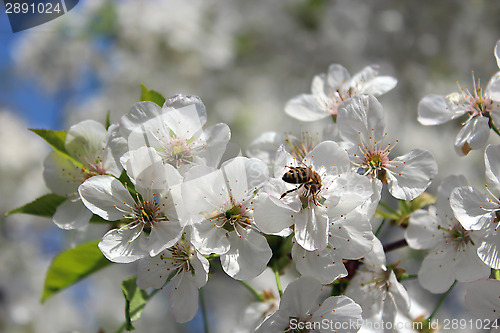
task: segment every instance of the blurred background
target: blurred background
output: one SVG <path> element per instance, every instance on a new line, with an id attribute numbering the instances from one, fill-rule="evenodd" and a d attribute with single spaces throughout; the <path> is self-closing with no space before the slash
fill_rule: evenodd
<path id="1" fill-rule="evenodd" d="M 286 116 L 283 110 L 285 103 L 297 94 L 309 93 L 312 76 L 326 71 L 331 63 L 341 63 L 353 74 L 370 64 L 380 64 L 382 74 L 398 78 L 398 87 L 380 98 L 385 110 L 389 137 L 400 141 L 397 150 L 403 154 L 416 147 L 430 150 L 438 162 L 440 173 L 429 191 L 435 191 L 440 181 L 450 174 L 464 173 L 472 185 L 484 185 L 484 165 L 482 152 L 474 151 L 464 158 L 455 156 L 453 145 L 460 124 L 425 127 L 416 122 L 418 101 L 428 93 L 447 94 L 457 90 L 457 80 L 461 86 L 472 86 L 472 70 L 484 85 L 498 69 L 492 50 L 500 36 L 500 2 L 484 0 L 458 1 L 406 1 L 390 0 L 368 1 L 349 0 L 339 1 L 315 0 L 300 1 L 146 0 L 96 1 L 86 0 L 60 18 L 29 30 L 13 34 L 2 6 L 0 16 L 0 332 L 114 332 L 124 320 L 124 302 L 120 287 L 121 280 L 134 275 L 134 267 L 114 265 L 43 303 L 39 303 L 45 272 L 53 257 L 62 250 L 89 239 L 99 239 L 104 230 L 61 231 L 50 220 L 21 215 L 4 218 L 5 212 L 48 192 L 42 178 L 42 163 L 50 148 L 26 128 L 66 129 L 78 121 L 90 118 L 104 122 L 107 112 L 115 122 L 140 98 L 140 83 L 167 96 L 178 93 L 199 95 L 208 109 L 208 125 L 226 121 L 232 130 L 232 145 L 245 151 L 251 141 L 264 131 L 300 133 L 304 129 L 319 129 L 325 123 L 305 124 Z M 229 332 L 235 323 L 243 320 L 245 308 L 253 298 L 239 284 L 217 273 L 206 287 L 211 326 L 214 332 Z M 190 324 L 178 325 L 171 321 L 165 292 L 150 303 L 136 326 L 139 332 L 157 332 L 169 327 L 168 332 L 200 332 L 202 327 L 199 315 Z M 456 288 L 442 314 L 468 318 L 463 309 L 463 289 Z M 421 291 L 416 280 L 405 284 L 417 302 L 434 301 L 430 294 Z M 492 133 L 491 142 L 500 142 Z"/>

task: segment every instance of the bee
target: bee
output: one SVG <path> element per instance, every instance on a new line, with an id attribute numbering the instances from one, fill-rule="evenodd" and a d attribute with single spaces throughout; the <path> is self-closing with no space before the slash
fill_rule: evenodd
<path id="1" fill-rule="evenodd" d="M 316 195 L 320 190 L 322 185 L 320 175 L 312 169 L 312 165 L 308 167 L 288 167 L 291 169 L 283 175 L 282 180 L 288 183 L 293 184 L 300 184 L 299 186 L 282 194 L 280 198 L 281 199 L 290 193 L 298 190 L 303 187 L 305 191 L 304 197 L 308 197 L 312 196 L 314 202 L 317 206 Z"/>

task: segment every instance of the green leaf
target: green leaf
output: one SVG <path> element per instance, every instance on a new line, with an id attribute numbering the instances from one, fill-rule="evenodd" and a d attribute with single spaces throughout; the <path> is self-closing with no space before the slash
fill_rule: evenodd
<path id="1" fill-rule="evenodd" d="M 83 279 L 93 273 L 112 264 L 109 260 L 105 258 L 97 246 L 100 241 L 91 241 L 60 253 L 52 262 L 46 275 L 45 283 L 42 298 L 42 303 L 49 297 Z"/>
<path id="2" fill-rule="evenodd" d="M 162 107 L 165 102 L 166 99 L 161 94 L 156 91 L 147 89 L 144 85 L 141 84 L 141 101 L 150 101 L 155 103 L 161 107 Z"/>
<path id="3" fill-rule="evenodd" d="M 106 116 L 106 120 L 105 125 L 106 130 L 111 126 L 110 115 L 110 111 L 108 111 Z"/>
<path id="4" fill-rule="evenodd" d="M 42 138 L 55 150 L 67 155 L 69 155 L 65 147 L 65 140 L 67 132 L 65 131 L 57 131 L 42 129 L 28 129 Z"/>
<path id="5" fill-rule="evenodd" d="M 129 331 L 135 329 L 131 322 L 137 321 L 141 316 L 144 308 L 147 302 L 152 295 L 148 295 L 146 291 L 138 288 L 136 282 L 136 277 L 134 277 L 123 281 L 121 287 L 126 300 L 125 309 L 125 316 L 126 318 L 125 329 Z"/>
<path id="6" fill-rule="evenodd" d="M 59 205 L 66 200 L 66 197 L 55 194 L 48 194 L 36 199 L 36 200 L 21 207 L 16 208 L 6 213 L 6 216 L 19 213 L 26 214 L 34 215 L 44 217 L 52 217 L 56 210 Z"/>
<path id="7" fill-rule="evenodd" d="M 432 205 L 436 201 L 437 197 L 426 192 L 424 192 L 419 196 L 411 201 L 410 203 L 411 211 L 413 212 L 426 206 Z"/>

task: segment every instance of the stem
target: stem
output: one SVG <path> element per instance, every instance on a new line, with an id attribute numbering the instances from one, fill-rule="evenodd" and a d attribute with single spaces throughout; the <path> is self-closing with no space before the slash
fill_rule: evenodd
<path id="1" fill-rule="evenodd" d="M 246 282 L 241 280 L 236 280 L 248 289 L 255 297 L 258 301 L 262 302 L 263 300 L 263 295 L 259 293 L 259 292 Z"/>
<path id="2" fill-rule="evenodd" d="M 387 204 L 383 203 L 384 202 L 379 202 L 379 205 L 385 209 L 387 211 L 397 215 L 398 213 L 398 212 Z"/>
<path id="3" fill-rule="evenodd" d="M 279 271 L 277 268 L 277 266 L 276 261 L 273 266 L 273 270 L 275 274 L 275 277 L 278 290 L 280 297 L 281 298 L 283 294 L 282 288 L 280 280 Z"/>
<path id="4" fill-rule="evenodd" d="M 500 136 L 500 132 L 498 127 L 494 124 L 490 116 L 490 125 L 493 130 L 496 134 Z"/>
<path id="5" fill-rule="evenodd" d="M 376 235 L 377 237 L 380 232 L 384 224 L 385 224 L 386 218 L 384 218 L 381 223 L 378 227 L 375 233 L 375 237 Z"/>
<path id="6" fill-rule="evenodd" d="M 404 280 L 413 279 L 414 279 L 418 278 L 418 274 L 407 274 L 405 273 L 401 275 L 399 279 L 400 282 Z"/>
<path id="7" fill-rule="evenodd" d="M 388 252 L 404 247 L 408 245 L 405 239 L 404 239 L 397 241 L 384 246 L 384 252 Z"/>
<path id="8" fill-rule="evenodd" d="M 435 309 L 433 311 L 429 317 L 428 318 L 429 323 L 435 315 L 446 298 L 450 293 L 456 284 L 457 282 L 455 279 L 455 281 L 452 285 L 441 297 L 436 305 Z"/>
<path id="9" fill-rule="evenodd" d="M 208 317 L 205 300 L 204 293 L 204 287 L 200 288 L 200 298 L 201 308 L 203 316 L 204 325 L 205 333 L 210 333 L 210 328 L 209 324 Z"/>

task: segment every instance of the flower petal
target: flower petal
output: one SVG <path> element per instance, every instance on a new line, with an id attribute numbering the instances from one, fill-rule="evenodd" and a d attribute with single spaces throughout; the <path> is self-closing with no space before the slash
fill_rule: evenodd
<path id="1" fill-rule="evenodd" d="M 148 247 L 149 252 L 150 256 L 156 256 L 162 251 L 174 245 L 180 238 L 182 236 L 183 228 L 178 221 L 174 220 L 169 220 L 167 221 L 159 221 L 154 223 L 151 228 L 151 232 L 149 236 Z"/>
<path id="2" fill-rule="evenodd" d="M 230 232 L 229 235 L 230 249 L 220 257 L 222 267 L 226 273 L 235 279 L 240 280 L 248 280 L 256 277 L 264 271 L 272 255 L 272 252 L 265 237 L 251 230 L 247 232 L 241 232 L 241 237 L 235 232 Z"/>
<path id="3" fill-rule="evenodd" d="M 418 116 L 417 120 L 423 125 L 429 126 L 430 125 L 437 125 L 445 123 L 454 118 L 464 113 L 464 111 L 458 111 L 453 105 L 449 103 L 446 97 L 442 95 L 431 94 L 426 96 L 419 102 L 418 109 Z"/>
<path id="4" fill-rule="evenodd" d="M 333 64 L 329 66 L 327 76 L 327 81 L 330 89 L 334 91 L 343 87 L 347 83 L 351 82 L 351 77 L 349 73 L 346 68 L 339 64 Z"/>
<path id="5" fill-rule="evenodd" d="M 85 206 L 81 200 L 74 200 L 68 199 L 58 206 L 55 213 L 53 217 L 54 222 L 59 228 L 68 230 L 82 228 L 88 225 L 90 219 L 93 213 Z"/>
<path id="6" fill-rule="evenodd" d="M 484 224 L 486 222 L 492 218 L 492 212 L 500 208 L 498 204 L 492 202 L 482 193 L 470 186 L 465 186 L 454 189 L 450 197 L 450 203 L 455 216 L 465 229 L 471 230 L 472 229 L 480 229 Z"/>
<path id="7" fill-rule="evenodd" d="M 431 206 L 428 211 L 420 209 L 414 212 L 410 216 L 409 225 L 405 232 L 405 238 L 411 248 L 419 250 L 424 249 L 433 249 L 442 239 L 443 231 L 439 230 L 438 228 L 440 221 L 437 217 L 435 208 Z"/>
<path id="8" fill-rule="evenodd" d="M 455 252 L 450 249 L 443 251 L 432 252 L 424 258 L 420 269 L 418 273 L 418 279 L 422 287 L 433 293 L 444 293 L 449 289 L 455 280 L 454 263 Z"/>
<path id="9" fill-rule="evenodd" d="M 220 162 L 223 155 L 226 150 L 226 146 L 230 139 L 231 135 L 230 129 L 228 125 L 224 123 L 220 123 L 204 129 L 203 135 L 206 141 L 204 143 L 203 147 L 197 155 L 202 158 L 206 161 L 206 165 L 214 167 L 218 167 Z"/>
<path id="10" fill-rule="evenodd" d="M 341 257 L 336 255 L 336 251 L 328 248 L 322 251 L 308 251 L 303 248 L 297 243 L 295 243 L 292 248 L 292 258 L 295 264 L 296 268 L 302 276 L 310 276 L 316 278 L 323 284 L 327 284 L 331 283 L 338 278 L 347 276 L 347 271 L 342 261 Z"/>
<path id="11" fill-rule="evenodd" d="M 466 155 L 472 150 L 479 149 L 483 148 L 486 144 L 489 137 L 490 129 L 488 123 L 490 118 L 478 116 L 469 121 L 460 131 L 457 136 L 455 142 L 455 150 L 457 154 L 461 156 Z"/>
<path id="12" fill-rule="evenodd" d="M 319 281 L 311 277 L 300 277 L 288 285 L 285 290 L 281 299 L 279 311 L 284 312 L 290 317 L 302 318 L 304 315 L 309 314 L 312 308 L 317 305 L 317 301 L 322 291 L 322 286 Z"/>
<path id="13" fill-rule="evenodd" d="M 500 281 L 492 279 L 483 279 L 469 284 L 467 290 L 465 297 L 465 302 L 469 310 L 475 315 L 480 318 L 494 321 L 499 318 L 500 308 Z"/>
<path id="14" fill-rule="evenodd" d="M 233 200 L 240 203 L 249 196 L 269 178 L 269 169 L 265 163 L 257 159 L 251 159 L 239 156 L 223 163 L 221 167 L 223 171 L 231 196 Z"/>
<path id="15" fill-rule="evenodd" d="M 169 296 L 173 317 L 176 322 L 183 323 L 187 322 L 193 319 L 198 310 L 198 303 L 199 291 L 194 278 L 190 272 L 183 271 L 170 280 L 170 289 Z"/>
<path id="16" fill-rule="evenodd" d="M 379 141 L 383 138 L 385 125 L 383 107 L 375 97 L 367 95 L 353 97 L 350 101 L 342 103 L 338 110 L 337 123 L 341 137 L 346 140 L 357 145 L 361 139 L 364 144 L 375 141 Z"/>
<path id="17" fill-rule="evenodd" d="M 137 223 L 134 227 L 126 226 L 119 229 L 111 230 L 104 235 L 98 246 L 106 258 L 113 262 L 120 263 L 131 263 L 147 255 L 146 246 L 147 248 L 146 237 L 142 231 L 142 225 Z"/>
<path id="18" fill-rule="evenodd" d="M 202 125 L 206 124 L 207 118 L 207 114 L 205 106 L 199 97 L 194 95 L 186 95 L 178 94 L 169 98 L 165 102 L 164 107 L 170 107 L 176 109 L 181 109 L 187 106 L 194 106 L 197 113 L 197 117 Z"/>
<path id="19" fill-rule="evenodd" d="M 132 214 L 132 207 L 135 207 L 135 202 L 127 189 L 116 178 L 109 176 L 95 176 L 85 181 L 79 188 L 78 190 L 84 204 L 89 209 L 94 213 L 109 221 L 117 220 L 122 218 L 126 215 Z"/>
<path id="20" fill-rule="evenodd" d="M 332 324 L 335 323 L 335 327 L 342 327 L 342 329 L 333 331 L 334 332 L 351 333 L 358 332 L 361 326 L 362 315 L 361 317 L 362 308 L 351 299 L 345 296 L 333 296 L 328 298 L 320 304 L 319 308 L 315 311 L 310 321 L 320 323 L 328 323 Z M 319 330 L 320 333 L 333 332 L 329 328 Z"/>
<path id="21" fill-rule="evenodd" d="M 318 250 L 322 250 L 327 246 L 328 230 L 328 219 L 326 209 L 320 206 L 316 206 L 312 208 L 310 206 L 293 215 L 293 219 L 295 223 L 295 239 L 303 248 L 309 251 Z"/>
<path id="22" fill-rule="evenodd" d="M 469 243 L 467 246 L 461 249 L 458 249 L 455 262 L 455 269 L 456 279 L 461 282 L 469 282 L 477 280 L 483 278 L 487 278 L 491 272 L 491 268 L 482 261 L 479 257 L 477 251 L 478 245 L 473 245 Z"/>
<path id="23" fill-rule="evenodd" d="M 437 174 L 437 165 L 431 153 L 425 150 L 418 149 L 414 149 L 407 154 L 394 159 L 387 168 L 390 172 L 386 173 L 390 192 L 395 198 L 405 200 L 412 200 L 424 192 L 430 184 L 432 180 Z"/>
<path id="24" fill-rule="evenodd" d="M 367 82 L 364 86 L 362 90 L 364 94 L 370 94 L 368 95 L 378 96 L 383 94 L 393 89 L 397 85 L 397 81 L 394 77 L 388 76 L 378 76 Z"/>
<path id="25" fill-rule="evenodd" d="M 95 163 L 96 159 L 102 158 L 103 149 L 106 145 L 107 141 L 107 131 L 103 125 L 93 120 L 86 120 L 70 127 L 67 133 L 65 141 L 65 148 L 69 154 L 85 164 L 90 163 Z"/>
<path id="26" fill-rule="evenodd" d="M 253 213 L 255 223 L 261 231 L 267 234 L 273 234 L 278 233 L 292 225 L 293 223 L 292 216 L 296 213 L 283 203 L 279 206 L 271 199 L 269 194 L 265 193 L 260 193 L 255 200 L 255 205 Z"/>
<path id="27" fill-rule="evenodd" d="M 487 180 L 490 185 L 493 185 L 494 190 L 498 193 L 500 193 L 500 145 L 488 145 L 486 149 L 484 154 L 485 162 L 485 171 Z"/>
<path id="28" fill-rule="evenodd" d="M 226 236 L 227 231 L 226 230 L 214 225 L 214 223 L 207 220 L 192 225 L 192 237 L 191 241 L 198 251 L 203 254 L 222 254 L 228 251 L 230 246 L 229 241 Z"/>
<path id="29" fill-rule="evenodd" d="M 74 194 L 77 190 L 79 185 L 86 179 L 87 175 L 68 158 L 59 152 L 53 151 L 44 159 L 44 167 L 43 174 L 44 180 L 48 188 L 54 193 L 65 196 Z"/>
<path id="30" fill-rule="evenodd" d="M 141 289 L 153 288 L 158 289 L 162 288 L 171 273 L 175 272 L 175 264 L 171 258 L 172 256 L 171 251 L 163 251 L 163 252 L 154 257 L 146 256 L 138 261 L 137 278 L 137 286 Z"/>
<path id="31" fill-rule="evenodd" d="M 285 106 L 285 113 L 294 118 L 306 122 L 319 120 L 327 117 L 331 115 L 330 113 L 323 109 L 318 105 L 318 99 L 314 95 L 306 94 L 302 94 L 291 99 Z"/>
<path id="32" fill-rule="evenodd" d="M 486 236 L 482 239 L 483 243 L 481 245 L 478 249 L 478 254 L 482 261 L 487 265 L 494 269 L 500 269 L 500 232 L 496 226 L 498 224 L 491 224 L 487 229 Z"/>
<path id="33" fill-rule="evenodd" d="M 324 141 L 319 144 L 310 152 L 306 156 L 302 161 L 307 165 L 312 165 L 314 170 L 319 173 L 321 177 L 328 175 L 339 175 L 350 170 L 350 161 L 347 152 L 339 146 L 336 142 L 330 141 Z"/>

